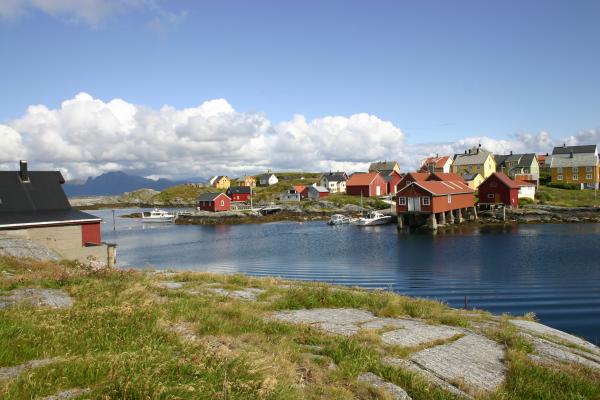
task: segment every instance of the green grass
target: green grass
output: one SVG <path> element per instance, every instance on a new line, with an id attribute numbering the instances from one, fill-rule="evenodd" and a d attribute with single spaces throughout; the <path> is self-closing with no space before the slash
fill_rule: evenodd
<path id="1" fill-rule="evenodd" d="M 540 186 L 536 195 L 536 199 L 539 204 L 555 205 L 557 206 L 574 207 L 600 206 L 600 193 L 597 193 L 597 198 L 595 199 L 595 190 L 572 190 L 548 187 L 549 186 Z"/>
<path id="2" fill-rule="evenodd" d="M 16 380 L 0 382 L 0 399 L 25 399 L 51 395 L 75 387 L 90 387 L 90 398 L 170 399 L 385 399 L 381 392 L 356 382 L 358 374 L 369 371 L 401 386 L 416 400 L 432 399 L 436 400 L 453 399 L 451 395 L 433 386 L 412 372 L 382 364 L 382 357 L 389 355 L 406 357 L 418 349 L 384 345 L 375 331 L 365 330 L 352 337 L 332 336 L 310 326 L 286 324 L 265 318 L 272 310 L 326 307 L 351 307 L 369 310 L 381 317 L 412 317 L 468 328 L 473 320 L 490 320 L 488 313 L 452 309 L 439 302 L 405 297 L 382 291 L 367 291 L 306 282 L 287 282 L 272 278 L 254 278 L 242 275 L 221 275 L 187 272 L 168 277 L 133 271 L 91 271 L 71 263 L 38 262 L 0 257 L 0 293 L 22 287 L 61 288 L 75 299 L 74 305 L 66 310 L 37 309 L 25 304 L 0 310 L 0 367 L 17 365 L 32 359 L 57 358 L 55 363 L 27 371 Z M 481 399 L 597 399 L 600 394 L 600 374 L 566 365 L 554 369 L 533 364 L 527 357 L 532 348 L 504 318 L 498 328 L 484 333 L 507 348 L 508 379 L 497 393 L 475 397 Z M 266 289 L 256 302 L 242 301 L 219 296 L 193 294 L 186 290 L 201 290 L 211 285 L 231 289 L 253 287 Z M 159 280 L 175 280 L 184 283 L 184 290 L 171 290 L 155 287 Z M 321 350 L 308 351 L 306 345 L 319 345 Z M 195 338 L 190 341 L 182 332 Z"/>

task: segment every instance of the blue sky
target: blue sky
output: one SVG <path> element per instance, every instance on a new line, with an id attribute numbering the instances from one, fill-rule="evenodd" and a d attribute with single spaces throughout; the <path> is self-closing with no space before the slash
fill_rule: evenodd
<path id="1" fill-rule="evenodd" d="M 519 134 L 549 132 L 553 137 L 562 138 L 600 127 L 600 1 L 312 1 L 190 1 L 110 0 L 111 9 L 73 0 L 56 0 L 53 6 L 36 6 L 32 0 L 17 0 L 0 6 L 0 91 L 0 124 L 23 117 L 29 105 L 42 104 L 53 110 L 82 91 L 106 102 L 116 98 L 157 110 L 165 103 L 177 109 L 197 106 L 208 100 L 223 98 L 237 111 L 264 113 L 273 125 L 291 120 L 296 113 L 310 119 L 368 113 L 401 129 L 407 144 L 457 141 L 464 137 L 483 136 L 500 140 Z"/>

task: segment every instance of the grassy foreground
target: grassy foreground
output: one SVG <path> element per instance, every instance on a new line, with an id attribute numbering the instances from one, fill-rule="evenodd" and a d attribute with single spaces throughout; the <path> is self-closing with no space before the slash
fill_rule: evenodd
<path id="1" fill-rule="evenodd" d="M 58 357 L 58 362 L 34 369 L 15 380 L 0 382 L 0 399 L 26 399 L 49 395 L 74 387 L 89 387 L 92 391 L 84 398 L 121 399 L 367 399 L 386 398 L 384 393 L 355 382 L 358 374 L 371 371 L 405 388 L 413 399 L 451 399 L 455 397 L 430 385 L 414 373 L 382 364 L 384 355 L 404 357 L 419 349 L 384 346 L 372 332 L 366 330 L 351 338 L 328 335 L 309 327 L 281 323 L 265 319 L 269 312 L 276 310 L 323 307 L 349 307 L 367 309 L 379 316 L 411 316 L 437 323 L 468 327 L 473 322 L 491 319 L 487 313 L 451 309 L 438 302 L 402 297 L 388 292 L 333 288 L 329 285 L 254 278 L 240 275 L 218 275 L 203 273 L 182 273 L 170 276 L 134 271 L 91 271 L 69 263 L 46 263 L 0 257 L 0 296 L 15 288 L 32 287 L 58 288 L 70 294 L 76 301 L 71 308 L 61 310 L 41 309 L 23 305 L 0 310 L 0 367 L 19 365 L 29 360 Z M 600 374 L 570 366 L 550 368 L 533 364 L 527 356 L 532 346 L 505 322 L 485 334 L 507 346 L 508 377 L 504 385 L 497 393 L 478 397 L 484 399 L 595 399 L 600 398 Z M 198 291 L 211 285 L 229 289 L 253 287 L 267 290 L 254 302 L 213 295 L 198 295 Z M 160 288 L 155 285 L 164 280 L 184 282 L 185 291 Z M 321 346 L 316 353 L 310 346 Z"/>
<path id="2" fill-rule="evenodd" d="M 540 204 L 552 205 L 566 207 L 581 207 L 600 206 L 600 190 L 597 194 L 597 198 L 595 198 L 594 190 L 572 190 L 550 187 L 541 185 L 536 195 L 537 202 Z"/>

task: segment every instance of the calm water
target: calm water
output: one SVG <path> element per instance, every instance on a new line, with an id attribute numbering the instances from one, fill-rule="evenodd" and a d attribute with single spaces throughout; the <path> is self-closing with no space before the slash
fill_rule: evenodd
<path id="1" fill-rule="evenodd" d="M 142 226 L 140 220 L 117 218 L 114 232 L 111 211 L 103 210 L 91 212 L 103 218 L 103 240 L 118 243 L 118 264 L 124 267 L 149 268 L 167 268 L 230 273 L 237 272 L 260 276 L 269 275 L 295 279 L 314 280 L 373 288 L 387 288 L 403 294 L 439 299 L 455 307 L 463 307 L 466 295 L 470 306 L 500 313 L 521 314 L 532 311 L 546 324 L 582 336 L 600 345 L 600 224 L 557 224 L 512 226 L 504 228 L 463 228 L 455 232 L 437 235 L 398 233 L 394 225 L 364 228 L 352 226 L 329 227 L 322 222 L 223 226 L 187 226 L 165 225 Z M 138 210 L 117 210 L 117 216 Z"/>

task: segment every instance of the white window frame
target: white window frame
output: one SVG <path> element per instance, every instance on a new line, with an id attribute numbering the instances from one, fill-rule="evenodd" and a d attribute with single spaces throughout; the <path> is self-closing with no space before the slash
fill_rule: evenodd
<path id="1" fill-rule="evenodd" d="M 572 180 L 577 181 L 579 180 L 577 172 L 576 174 L 575 172 L 572 176 Z"/>
<path id="2" fill-rule="evenodd" d="M 401 206 L 405 206 L 407 203 L 407 198 L 405 197 L 399 197 L 398 200 L 398 204 Z"/>
<path id="3" fill-rule="evenodd" d="M 225 204 L 224 200 L 221 200 L 220 203 L 221 206 L 224 206 Z"/>
<path id="4" fill-rule="evenodd" d="M 487 196 L 488 199 L 493 199 L 495 198 L 495 194 L 493 193 L 488 193 Z"/>
<path id="5" fill-rule="evenodd" d="M 563 179 L 563 175 L 557 175 L 557 180 L 562 181 Z"/>
<path id="6" fill-rule="evenodd" d="M 430 206 L 430 198 L 429 196 L 425 196 L 423 197 L 422 198 L 422 205 L 425 206 Z"/>
<path id="7" fill-rule="evenodd" d="M 447 197 L 448 204 L 451 204 L 452 202 L 452 195 L 450 194 L 448 194 Z"/>
<path id="8" fill-rule="evenodd" d="M 586 175 L 586 179 L 588 180 L 592 180 L 593 178 L 593 174 L 589 173 L 587 174 Z"/>

